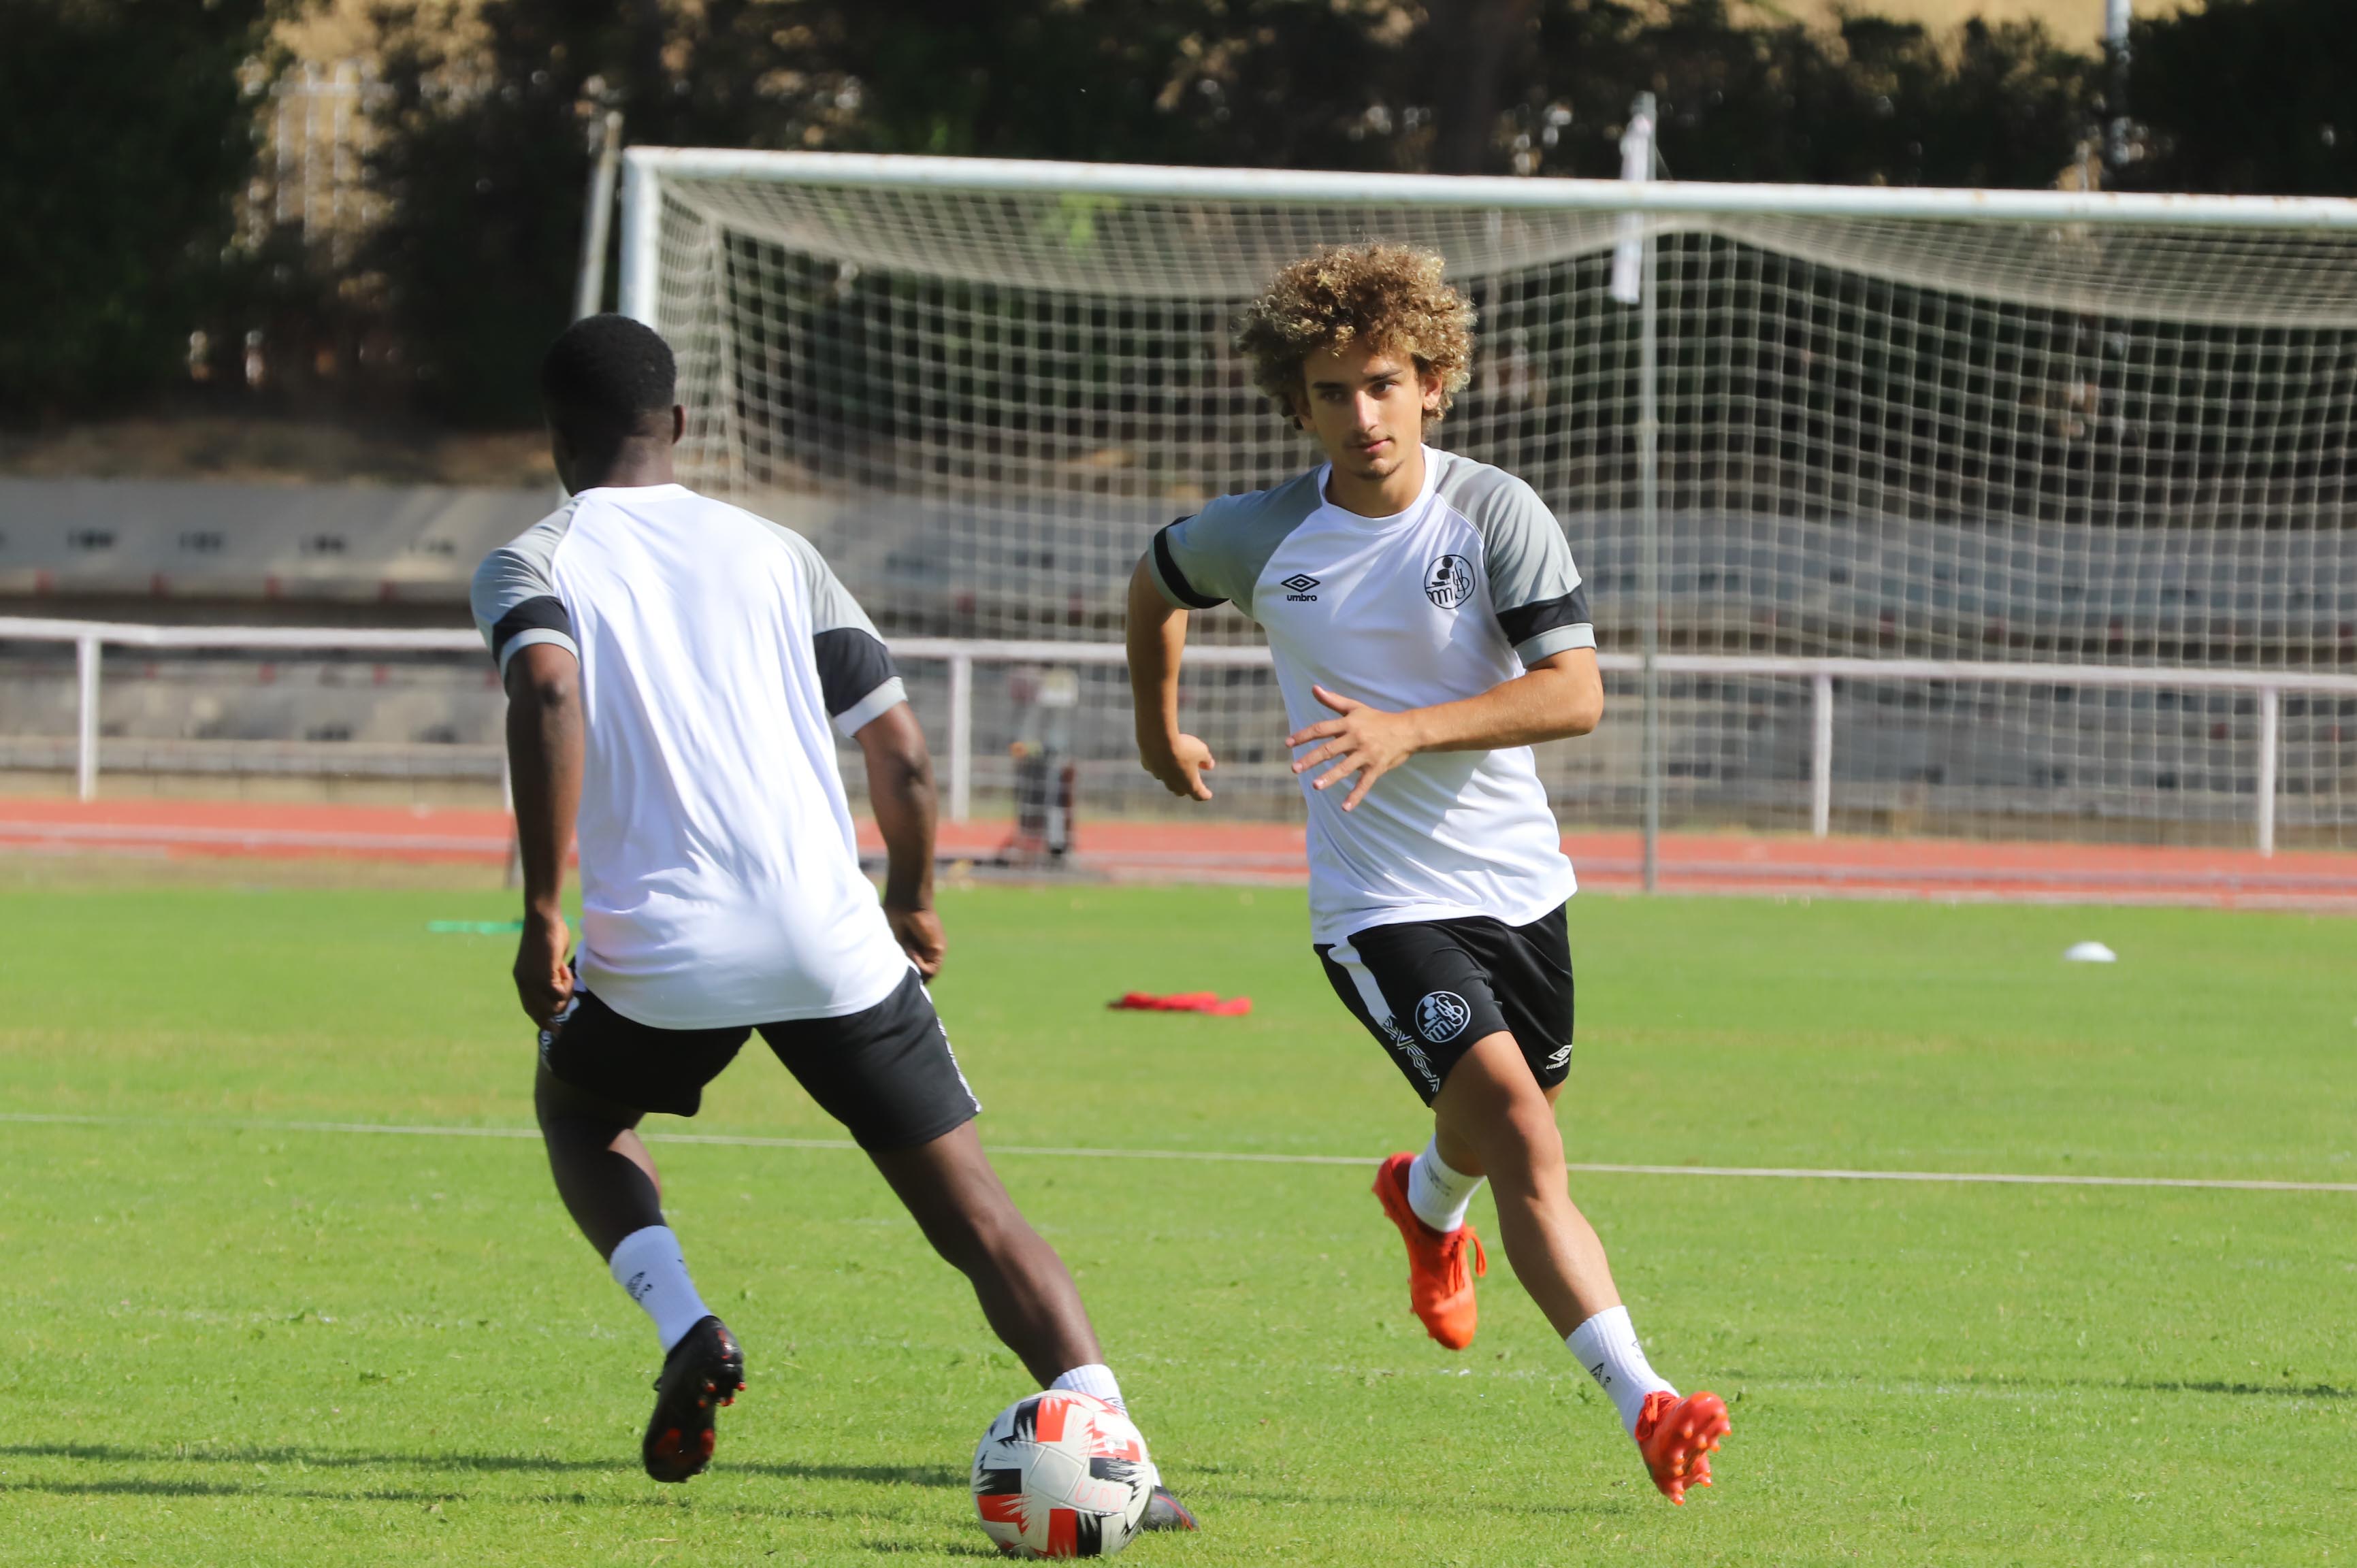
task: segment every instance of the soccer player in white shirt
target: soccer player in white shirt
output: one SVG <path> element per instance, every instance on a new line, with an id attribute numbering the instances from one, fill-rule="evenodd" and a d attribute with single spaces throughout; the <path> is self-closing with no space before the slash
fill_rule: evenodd
<path id="1" fill-rule="evenodd" d="M 655 1480 L 681 1482 L 704 1470 L 713 1453 L 715 1412 L 742 1387 L 744 1358 L 732 1334 L 700 1299 L 662 1208 L 656 1166 L 635 1128 L 648 1111 L 694 1115 L 704 1091 L 756 1029 L 821 1107 L 845 1123 L 943 1257 L 968 1276 L 993 1328 L 1043 1386 L 1122 1401 L 1069 1271 L 1012 1204 L 975 1138 L 974 1098 L 922 983 L 941 968 L 945 942 L 932 904 L 934 802 L 928 750 L 884 643 L 815 550 L 791 531 L 673 483 L 672 450 L 684 428 L 671 349 L 650 328 L 616 315 L 580 321 L 555 341 L 540 373 L 556 468 L 573 499 L 483 563 L 473 582 L 474 616 L 503 675 L 526 912 L 514 977 L 524 1010 L 541 1030 L 535 1103 L 560 1197 L 619 1283 L 651 1318 L 666 1356 L 641 1458 Z M 838 731 L 858 740 L 889 865 L 882 904 L 862 873 L 834 741 Z M 577 834 L 584 918 L 577 956 L 560 904 L 565 854 Z M 1157 1491 L 1147 1528 L 1194 1528 L 1184 1509 Z"/>
<path id="2" fill-rule="evenodd" d="M 1395 1154 L 1380 1166 L 1374 1190 L 1407 1244 L 1412 1308 L 1444 1347 L 1466 1348 L 1478 1322 L 1473 1279 L 1487 1266 L 1465 1211 L 1484 1176 L 1494 1184 L 1502 1240 L 1518 1278 L 1617 1408 L 1659 1488 L 1674 1502 L 1709 1479 L 1707 1455 L 1730 1430 L 1724 1403 L 1707 1391 L 1682 1397 L 1647 1364 L 1595 1231 L 1568 1197 L 1564 1146 L 1553 1110 L 1572 1055 L 1573 992 L 1565 904 L 1577 886 L 1529 747 L 1591 731 L 1604 699 L 1586 595 L 1559 524 L 1526 483 L 1423 442 L 1469 376 L 1472 312 L 1445 282 L 1439 256 L 1375 243 L 1322 252 L 1284 269 L 1244 318 L 1237 345 L 1264 392 L 1324 450 L 1324 463 L 1275 489 L 1221 498 L 1157 533 L 1129 589 L 1128 650 L 1142 762 L 1174 795 L 1210 800 L 1211 751 L 1178 725 L 1178 679 L 1189 612 L 1230 601 L 1262 626 L 1272 650 L 1307 801 L 1313 943 L 1338 996 L 1386 1049 L 1435 1114 L 1435 1135 L 1422 1155 Z"/>

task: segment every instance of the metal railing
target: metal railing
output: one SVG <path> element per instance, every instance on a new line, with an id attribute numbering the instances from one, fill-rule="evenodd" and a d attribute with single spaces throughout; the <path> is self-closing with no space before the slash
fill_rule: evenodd
<path id="1" fill-rule="evenodd" d="M 2253 843 L 2263 855 L 2275 851 L 2283 696 L 2291 693 L 2357 697 L 2357 673 L 1880 659 L 1662 653 L 1656 666 L 1664 675 L 1807 679 L 1813 691 L 1810 814 L 1813 833 L 1827 836 L 1833 804 L 1835 682 L 1992 682 L 2007 685 L 2246 693 L 2253 696 L 2257 718 Z M 103 649 L 480 654 L 481 640 L 473 631 L 150 625 L 0 617 L 0 641 L 72 643 L 77 652 L 76 779 L 80 799 L 95 799 L 99 775 L 101 662 Z M 962 822 L 971 814 L 974 789 L 974 671 L 976 664 L 1123 665 L 1125 650 L 1108 643 L 916 638 L 893 639 L 891 651 L 901 661 L 943 663 L 948 669 L 947 815 Z M 1186 660 L 1196 668 L 1267 668 L 1272 660 L 1263 646 L 1200 646 L 1189 649 Z M 1607 652 L 1598 660 L 1607 671 L 1633 674 L 1642 668 L 1639 656 Z"/>

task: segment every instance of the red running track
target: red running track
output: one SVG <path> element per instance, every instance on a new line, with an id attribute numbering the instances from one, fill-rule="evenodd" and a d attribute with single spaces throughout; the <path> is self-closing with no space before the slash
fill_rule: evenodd
<path id="1" fill-rule="evenodd" d="M 2077 903 L 2142 903 L 2357 912 L 2357 854 L 2307 852 L 2264 858 L 2249 851 L 2171 847 L 1676 833 L 1663 837 L 1660 885 L 1680 893 Z M 476 811 L 144 800 L 91 802 L 23 797 L 0 800 L 0 850 L 279 858 L 314 857 L 498 864 L 508 854 L 510 828 L 504 813 Z M 1083 822 L 1072 860 L 1079 874 L 1111 880 L 1298 884 L 1308 872 L 1301 828 L 1276 824 L 1107 822 Z M 1641 847 L 1636 833 L 1569 834 L 1565 842 L 1585 886 L 1609 891 L 1639 886 Z M 990 861 L 1007 842 L 1005 822 L 943 823 L 943 855 Z M 862 824 L 863 847 L 881 851 L 871 827 Z"/>

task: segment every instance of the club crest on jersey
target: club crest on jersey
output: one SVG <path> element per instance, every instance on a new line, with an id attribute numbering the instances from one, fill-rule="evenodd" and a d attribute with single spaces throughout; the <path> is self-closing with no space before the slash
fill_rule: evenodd
<path id="1" fill-rule="evenodd" d="M 1474 581 L 1472 564 L 1467 557 L 1453 553 L 1441 556 L 1433 563 L 1424 582 L 1424 590 L 1430 602 L 1439 608 L 1452 610 L 1458 608 L 1472 596 Z"/>
<path id="2" fill-rule="evenodd" d="M 1417 1031 L 1429 1042 L 1438 1044 L 1453 1039 L 1469 1026 L 1472 1012 L 1465 999 L 1454 993 L 1437 992 L 1426 995 L 1416 1006 Z"/>
<path id="3" fill-rule="evenodd" d="M 1280 585 L 1287 590 L 1287 600 L 1297 602 L 1315 602 L 1318 596 L 1310 591 L 1318 585 L 1320 580 L 1305 573 L 1297 573 L 1281 581 Z"/>

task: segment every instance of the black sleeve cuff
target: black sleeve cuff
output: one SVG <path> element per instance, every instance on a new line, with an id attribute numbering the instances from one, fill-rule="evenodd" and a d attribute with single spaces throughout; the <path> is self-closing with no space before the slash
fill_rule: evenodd
<path id="1" fill-rule="evenodd" d="M 1156 534 L 1152 545 L 1155 570 L 1168 594 L 1191 609 L 1208 609 L 1227 602 L 1220 597 L 1204 596 L 1190 584 L 1178 566 L 1168 542 L 1169 530 L 1189 520 L 1181 518 Z"/>
<path id="2" fill-rule="evenodd" d="M 1542 632 L 1592 621 L 1583 584 L 1566 596 L 1500 611 L 1497 619 L 1510 644 L 1518 646 Z"/>
<path id="3" fill-rule="evenodd" d="M 574 638 L 569 617 L 561 600 L 552 596 L 540 596 L 522 601 L 505 613 L 492 628 L 491 655 L 495 662 L 501 661 L 509 644 L 525 631 L 541 630 L 559 632 L 569 641 Z"/>
<path id="4" fill-rule="evenodd" d="M 885 644 L 866 631 L 852 627 L 817 632 L 813 640 L 824 705 L 831 718 L 845 713 L 899 673 Z"/>

